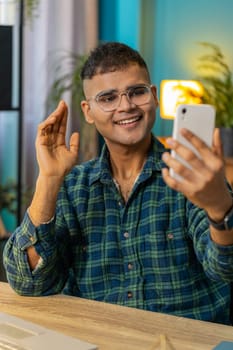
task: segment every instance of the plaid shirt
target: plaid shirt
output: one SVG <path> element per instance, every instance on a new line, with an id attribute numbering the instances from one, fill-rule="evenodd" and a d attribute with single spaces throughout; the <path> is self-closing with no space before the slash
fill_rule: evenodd
<path id="1" fill-rule="evenodd" d="M 5 248 L 4 257 L 9 282 L 18 293 L 33 296 L 54 294 L 62 291 L 71 295 L 187 317 L 224 323 L 229 323 L 230 283 L 233 279 L 233 246 L 222 247 L 214 243 L 211 239 L 205 212 L 191 203 L 181 194 L 169 188 L 162 179 L 161 168 L 165 166 L 160 157 L 165 148 L 154 138 L 143 169 L 135 184 L 128 202 L 124 202 L 113 181 L 109 168 L 109 153 L 105 145 L 100 157 L 75 167 L 66 178 L 59 194 L 56 211 L 56 216 L 53 221 L 35 228 L 26 214 L 21 225 L 12 235 Z M 25 250 L 32 243 L 42 258 L 35 271 L 30 271 Z"/>

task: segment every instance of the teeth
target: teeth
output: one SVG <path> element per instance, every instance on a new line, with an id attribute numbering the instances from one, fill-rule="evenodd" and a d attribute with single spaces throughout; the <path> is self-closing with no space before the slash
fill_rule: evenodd
<path id="1" fill-rule="evenodd" d="M 128 119 L 117 122 L 117 124 L 122 125 L 129 124 L 134 122 L 140 119 L 140 117 L 136 117 L 134 118 Z"/>

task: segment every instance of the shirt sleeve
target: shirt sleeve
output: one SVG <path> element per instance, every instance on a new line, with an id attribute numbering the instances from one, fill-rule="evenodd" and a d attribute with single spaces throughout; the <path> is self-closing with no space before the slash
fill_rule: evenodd
<path id="1" fill-rule="evenodd" d="M 59 234 L 55 236 L 56 217 L 51 222 L 35 227 L 32 223 L 27 213 L 26 213 L 22 222 L 22 223 L 11 236 L 7 242 L 3 253 L 4 265 L 6 270 L 8 281 L 12 287 L 18 294 L 34 296 L 54 294 L 59 293 L 62 289 L 66 281 L 68 274 L 69 263 L 68 254 L 69 239 L 65 229 L 61 230 L 66 238 L 62 238 Z M 27 248 L 33 245 L 41 258 L 39 263 L 35 269 L 31 272 L 27 257 Z"/>
<path id="2" fill-rule="evenodd" d="M 233 282 L 233 245 L 225 246 L 220 245 L 214 242 L 211 237 L 210 232 L 208 220 L 205 212 L 199 208 L 196 207 L 190 203 L 188 203 L 187 217 L 189 230 L 189 234 L 192 238 L 195 252 L 198 259 L 201 263 L 205 272 L 208 277 L 214 280 L 220 280 L 228 282 Z"/>

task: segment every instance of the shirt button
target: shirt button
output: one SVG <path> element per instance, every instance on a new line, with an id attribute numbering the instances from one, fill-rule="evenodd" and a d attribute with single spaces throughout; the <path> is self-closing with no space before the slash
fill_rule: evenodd
<path id="1" fill-rule="evenodd" d="M 129 233 L 127 232 L 125 232 L 124 235 L 125 238 L 129 238 Z"/>
<path id="2" fill-rule="evenodd" d="M 35 243 L 36 239 L 32 236 L 29 236 L 29 239 L 32 244 Z"/>
<path id="3" fill-rule="evenodd" d="M 128 291 L 127 294 L 127 296 L 129 299 L 133 297 L 133 293 L 130 291 Z"/>
<path id="4" fill-rule="evenodd" d="M 167 236 L 168 239 L 171 240 L 175 237 L 174 236 L 172 233 L 168 233 Z"/>
<path id="5" fill-rule="evenodd" d="M 128 264 L 128 269 L 131 270 L 133 269 L 133 264 L 129 263 Z"/>

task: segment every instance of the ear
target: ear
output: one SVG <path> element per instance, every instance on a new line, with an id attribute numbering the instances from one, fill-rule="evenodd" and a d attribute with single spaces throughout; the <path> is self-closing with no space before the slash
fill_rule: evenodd
<path id="1" fill-rule="evenodd" d="M 85 119 L 87 123 L 92 124 L 94 123 L 94 121 L 92 117 L 92 112 L 89 104 L 88 101 L 84 100 L 82 100 L 81 103 L 81 108 L 84 115 Z"/>
<path id="2" fill-rule="evenodd" d="M 151 89 L 154 99 L 156 106 L 157 108 L 159 105 L 159 101 L 157 95 L 157 90 L 156 86 L 152 85 L 151 88 Z"/>

